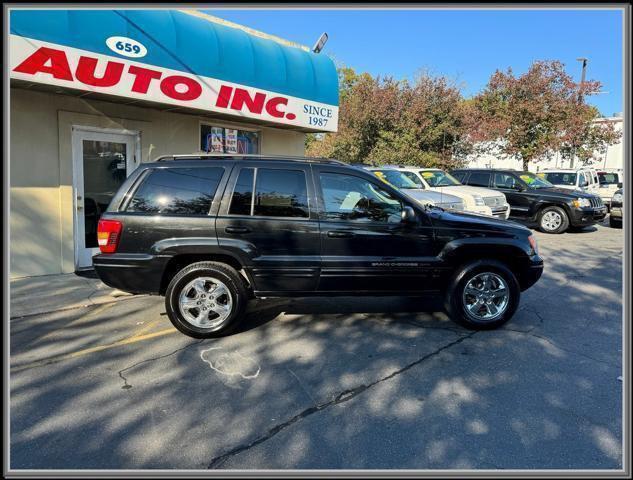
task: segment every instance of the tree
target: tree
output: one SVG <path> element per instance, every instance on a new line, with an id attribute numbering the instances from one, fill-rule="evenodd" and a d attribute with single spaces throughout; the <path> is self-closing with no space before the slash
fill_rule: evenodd
<path id="1" fill-rule="evenodd" d="M 339 68 L 340 96 L 339 125 L 338 133 L 307 137 L 306 146 L 307 154 L 313 156 L 331 156 L 351 163 L 392 164 L 407 164 L 425 166 L 449 166 L 453 164 L 455 156 L 461 154 L 466 144 L 461 140 L 465 132 L 464 111 L 461 106 L 463 100 L 459 88 L 443 77 L 433 77 L 425 73 L 419 74 L 412 86 L 406 81 L 397 81 L 392 78 L 375 78 L 365 73 L 360 75 L 347 68 Z"/>
<path id="2" fill-rule="evenodd" d="M 585 81 L 581 91 L 564 69 L 564 65 L 557 61 L 537 61 L 531 65 L 526 73 L 517 77 L 510 68 L 505 72 L 495 71 L 484 90 L 467 103 L 469 126 L 469 140 L 479 153 L 496 153 L 522 161 L 524 170 L 528 169 L 529 163 L 548 157 L 559 150 L 586 157 L 597 147 L 602 148 L 617 141 L 618 136 L 611 125 L 605 125 L 595 121 L 599 115 L 597 110 L 584 102 L 585 96 L 597 93 L 601 87 L 598 81 Z"/>

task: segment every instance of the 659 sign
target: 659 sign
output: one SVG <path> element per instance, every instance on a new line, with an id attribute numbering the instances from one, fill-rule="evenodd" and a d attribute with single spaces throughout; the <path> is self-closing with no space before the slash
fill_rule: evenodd
<path id="1" fill-rule="evenodd" d="M 139 42 L 131 38 L 119 36 L 113 36 L 106 39 L 106 44 L 110 50 L 121 55 L 132 58 L 139 58 L 144 57 L 147 53 L 147 48 Z"/>

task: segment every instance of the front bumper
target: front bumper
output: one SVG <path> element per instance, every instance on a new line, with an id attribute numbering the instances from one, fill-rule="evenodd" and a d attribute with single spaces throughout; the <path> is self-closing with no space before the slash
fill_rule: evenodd
<path id="1" fill-rule="evenodd" d="M 617 218 L 622 218 L 622 207 L 620 206 L 613 206 L 611 209 L 610 214 L 612 217 Z"/>
<path id="2" fill-rule="evenodd" d="M 510 208 L 508 204 L 505 205 L 497 207 L 491 207 L 492 213 L 493 216 L 497 218 L 504 219 L 508 219 L 508 218 L 510 214 Z"/>
<path id="3" fill-rule="evenodd" d="M 483 205 L 485 206 L 474 205 L 476 206 L 466 206 L 465 210 L 466 212 L 470 212 L 480 214 L 491 216 L 492 215 L 492 211 L 490 207 Z"/>
<path id="4" fill-rule="evenodd" d="M 113 253 L 115 254 L 98 254 L 93 257 L 93 264 L 98 277 L 108 286 L 127 292 L 156 294 L 160 293 L 161 282 L 165 267 L 171 256 L 158 256 L 139 254 Z"/>
<path id="5" fill-rule="evenodd" d="M 578 208 L 572 209 L 570 220 L 571 226 L 587 226 L 592 225 L 601 221 L 607 216 L 607 207 L 603 206 L 599 207 Z"/>
<path id="6" fill-rule="evenodd" d="M 533 255 L 530 259 L 529 265 L 524 270 L 519 273 L 518 278 L 519 283 L 521 291 L 525 291 L 532 286 L 539 280 L 542 275 L 544 269 L 544 265 L 543 260 L 539 255 Z"/>

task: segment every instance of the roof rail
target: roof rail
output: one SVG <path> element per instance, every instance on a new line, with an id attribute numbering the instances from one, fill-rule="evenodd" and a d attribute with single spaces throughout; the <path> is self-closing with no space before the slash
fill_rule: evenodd
<path id="1" fill-rule="evenodd" d="M 246 154 L 203 153 L 186 154 L 166 155 L 157 158 L 155 162 L 178 160 L 209 159 L 222 159 L 245 160 L 273 160 L 296 161 L 315 163 L 328 163 L 348 166 L 349 164 L 335 159 L 322 157 L 312 157 L 285 155 Z"/>

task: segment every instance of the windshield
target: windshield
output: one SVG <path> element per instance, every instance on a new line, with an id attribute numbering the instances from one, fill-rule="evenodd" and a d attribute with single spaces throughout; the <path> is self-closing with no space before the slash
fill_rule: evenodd
<path id="1" fill-rule="evenodd" d="M 397 188 L 402 189 L 418 189 L 421 187 L 397 170 L 376 170 L 372 172 L 377 176 L 377 177 L 386 182 Z"/>
<path id="2" fill-rule="evenodd" d="M 575 186 L 577 177 L 576 173 L 562 172 L 544 172 L 546 173 L 539 174 L 539 176 L 553 184 L 560 185 Z"/>
<path id="3" fill-rule="evenodd" d="M 459 181 L 449 174 L 442 171 L 435 170 L 427 171 L 421 170 L 420 175 L 428 182 L 431 187 L 453 186 L 462 185 Z"/>
<path id="4" fill-rule="evenodd" d="M 527 184 L 528 188 L 532 189 L 547 188 L 553 187 L 553 184 L 546 180 L 541 178 L 534 174 L 529 172 L 522 172 L 519 176 L 521 180 L 522 180 Z"/>
<path id="5" fill-rule="evenodd" d="M 600 185 L 616 185 L 619 183 L 619 179 L 617 173 L 598 172 L 599 180 Z"/>

